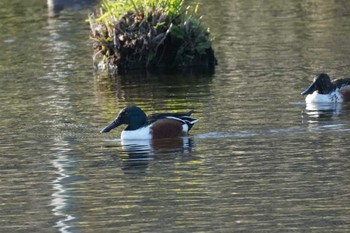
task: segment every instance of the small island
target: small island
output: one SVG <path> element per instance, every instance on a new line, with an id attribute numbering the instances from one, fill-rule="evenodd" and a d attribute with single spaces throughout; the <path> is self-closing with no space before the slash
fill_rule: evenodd
<path id="1" fill-rule="evenodd" d="M 99 68 L 114 70 L 118 72 L 122 72 L 141 69 L 146 70 L 178 69 L 199 67 L 204 68 L 213 69 L 217 64 L 209 34 L 209 28 L 205 27 L 200 17 L 197 16 L 198 5 L 184 7 L 183 0 L 103 0 L 99 13 L 90 15 L 88 20 L 91 28 L 91 36 L 95 53 L 94 60 L 97 61 Z"/>

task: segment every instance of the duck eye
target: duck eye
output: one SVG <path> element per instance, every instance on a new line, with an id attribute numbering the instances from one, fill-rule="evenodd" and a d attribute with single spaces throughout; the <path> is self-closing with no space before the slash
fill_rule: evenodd
<path id="1" fill-rule="evenodd" d="M 128 112 L 123 111 L 121 114 L 122 117 L 127 117 L 128 113 Z"/>

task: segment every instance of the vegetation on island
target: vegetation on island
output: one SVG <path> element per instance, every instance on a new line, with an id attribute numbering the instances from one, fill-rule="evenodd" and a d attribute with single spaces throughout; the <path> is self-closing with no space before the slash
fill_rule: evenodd
<path id="1" fill-rule="evenodd" d="M 100 12 L 95 15 L 90 15 L 89 20 L 91 28 L 91 35 L 95 52 L 94 59 L 100 61 L 100 66 L 110 68 L 117 68 L 118 71 L 122 71 L 140 69 L 178 68 L 199 67 L 213 68 L 217 63 L 211 44 L 211 40 L 209 36 L 209 28 L 205 27 L 200 17 L 197 16 L 198 5 L 183 7 L 184 0 L 103 0 Z"/>

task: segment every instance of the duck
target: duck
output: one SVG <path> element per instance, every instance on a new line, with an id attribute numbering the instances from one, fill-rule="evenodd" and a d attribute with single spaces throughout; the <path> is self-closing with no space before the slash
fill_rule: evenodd
<path id="1" fill-rule="evenodd" d="M 194 111 L 175 113 L 159 113 L 151 114 L 147 116 L 143 110 L 136 106 L 132 105 L 126 107 L 120 111 L 118 115 L 114 121 L 102 129 L 99 133 L 105 133 L 109 132 L 113 129 L 123 124 L 127 125 L 125 129 L 121 132 L 121 140 L 144 140 L 179 137 L 187 135 L 195 123 L 199 120 L 191 117 L 190 116 Z"/>
<path id="2" fill-rule="evenodd" d="M 324 73 L 321 73 L 316 75 L 313 81 L 310 86 L 301 93 L 301 95 L 306 95 L 305 102 L 308 103 L 341 103 L 345 101 L 350 101 L 350 78 L 344 78 L 336 79 L 332 81 L 328 74 Z"/>

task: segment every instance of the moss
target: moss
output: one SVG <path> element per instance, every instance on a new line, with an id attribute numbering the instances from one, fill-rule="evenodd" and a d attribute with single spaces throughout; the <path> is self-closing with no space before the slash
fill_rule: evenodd
<path id="1" fill-rule="evenodd" d="M 140 69 L 174 69 L 186 67 L 202 67 L 213 68 L 217 63 L 211 44 L 209 33 L 209 29 L 203 26 L 201 19 L 196 16 L 197 7 L 187 7 L 186 10 L 182 10 L 182 1 L 178 0 L 153 0 L 136 1 L 118 0 L 113 2 L 106 0 L 102 3 L 102 8 L 97 18 L 92 15 L 89 20 L 91 28 L 91 37 L 94 41 L 95 59 L 99 59 L 103 67 L 117 68 L 118 71 L 122 71 Z M 129 7 L 121 4 L 122 2 L 129 3 Z"/>

